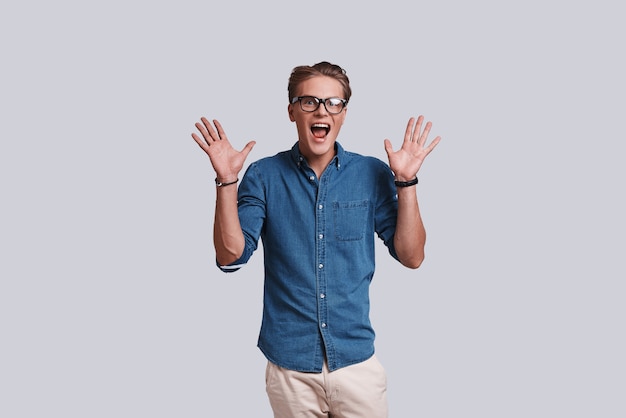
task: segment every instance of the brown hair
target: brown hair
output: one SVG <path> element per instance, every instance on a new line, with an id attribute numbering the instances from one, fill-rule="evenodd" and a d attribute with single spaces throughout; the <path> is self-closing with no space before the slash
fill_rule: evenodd
<path id="1" fill-rule="evenodd" d="M 288 87 L 288 97 L 290 102 L 293 97 L 296 97 L 296 92 L 299 85 L 304 81 L 313 77 L 320 76 L 330 77 L 338 81 L 342 86 L 344 93 L 344 99 L 349 101 L 351 94 L 351 90 L 348 78 L 344 69 L 337 65 L 324 61 L 323 61 L 311 66 L 298 66 L 293 69 L 289 78 Z"/>

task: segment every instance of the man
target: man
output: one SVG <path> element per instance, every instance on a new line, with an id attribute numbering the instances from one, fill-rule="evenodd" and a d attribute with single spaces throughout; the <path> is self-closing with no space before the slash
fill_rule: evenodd
<path id="1" fill-rule="evenodd" d="M 267 392 L 275 417 L 387 417 L 386 373 L 374 355 L 374 333 L 369 320 L 369 286 L 374 273 L 375 234 L 382 239 L 392 257 L 411 269 L 419 267 L 424 258 L 425 234 L 416 195 L 417 174 L 425 158 L 439 142 L 439 136 L 426 146 L 431 123 L 424 124 L 422 116 L 409 119 L 401 149 L 394 151 L 389 140 L 384 141 L 389 163 L 345 151 L 336 140 L 346 116 L 351 90 L 348 77 L 342 67 L 326 62 L 293 68 L 288 85 L 288 115 L 297 128 L 298 140 L 290 150 L 254 162 L 247 168 L 238 190 L 236 185 L 245 161 L 256 142 L 251 141 L 240 151 L 234 150 L 218 120 L 211 123 L 204 117 L 196 126 L 202 137 L 194 133 L 192 137 L 207 154 L 216 173 L 217 196 L 214 229 L 214 244 L 218 266 L 225 272 L 235 271 L 246 263 L 262 238 L 265 271 L 263 316 L 258 345 L 268 360 L 266 379 Z"/>

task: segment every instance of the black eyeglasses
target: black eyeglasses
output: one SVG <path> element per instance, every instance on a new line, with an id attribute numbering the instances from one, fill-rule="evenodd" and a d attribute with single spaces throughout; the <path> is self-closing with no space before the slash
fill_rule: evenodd
<path id="1" fill-rule="evenodd" d="M 312 96 L 300 96 L 298 97 L 294 97 L 291 101 L 292 105 L 299 100 L 301 109 L 306 112 L 312 112 L 318 109 L 321 103 L 323 103 L 325 108 L 329 113 L 334 114 L 338 114 L 344 109 L 348 102 L 347 100 L 335 97 L 322 99 Z"/>

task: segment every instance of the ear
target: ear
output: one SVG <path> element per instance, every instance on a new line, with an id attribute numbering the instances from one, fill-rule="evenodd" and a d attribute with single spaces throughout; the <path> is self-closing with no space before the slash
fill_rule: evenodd
<path id="1" fill-rule="evenodd" d="M 288 107 L 288 112 L 290 120 L 290 121 L 295 122 L 295 118 L 293 114 L 294 111 L 293 104 L 289 104 Z"/>

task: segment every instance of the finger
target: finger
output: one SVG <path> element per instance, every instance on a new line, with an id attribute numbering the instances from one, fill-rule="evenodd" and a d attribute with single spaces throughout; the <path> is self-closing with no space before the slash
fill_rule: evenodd
<path id="1" fill-rule="evenodd" d="M 219 139 L 218 133 L 215 130 L 209 121 L 204 117 L 201 118 L 202 125 L 201 126 L 205 129 L 200 129 L 200 126 L 199 128 L 203 134 L 204 137 L 207 141 L 208 145 L 211 145 L 211 142 L 213 142 Z M 200 124 L 196 124 L 197 127 Z"/>
<path id="2" fill-rule="evenodd" d="M 420 143 L 419 142 L 421 127 L 424 119 L 423 115 L 420 115 L 417 119 L 414 130 L 413 131 L 412 138 L 412 142 Z"/>
<path id="3" fill-rule="evenodd" d="M 224 130 L 222 126 L 219 122 L 218 120 L 214 119 L 213 122 L 216 128 L 217 128 L 218 138 L 215 140 L 227 140 L 227 138 Z"/>
<path id="4" fill-rule="evenodd" d="M 202 136 L 205 140 L 208 146 L 211 141 L 211 137 L 210 134 L 207 129 L 207 125 L 204 118 L 201 118 L 201 122 L 199 122 L 195 123 L 195 126 L 201 134 Z"/>
<path id="5" fill-rule="evenodd" d="M 413 117 L 411 117 L 408 122 L 407 125 L 405 132 L 404 138 L 404 142 L 411 142 L 412 135 L 415 118 Z"/>
<path id="6" fill-rule="evenodd" d="M 194 140 L 204 151 L 208 153 L 208 146 L 205 140 L 200 138 L 197 134 L 193 133 L 191 135 Z"/>
<path id="7" fill-rule="evenodd" d="M 432 124 L 429 120 L 429 122 L 427 122 L 424 128 L 424 130 L 421 134 L 418 141 L 418 144 L 422 146 L 424 145 L 429 134 L 432 126 Z"/>
<path id="8" fill-rule="evenodd" d="M 432 140 L 434 141 L 432 142 L 426 147 L 426 151 L 429 153 L 433 150 L 434 150 L 437 145 L 441 139 L 440 135 L 436 138 Z"/>
<path id="9" fill-rule="evenodd" d="M 195 126 L 205 139 L 209 138 L 210 137 L 207 130 L 205 125 L 201 117 L 201 122 L 199 122 L 195 123 Z"/>
<path id="10" fill-rule="evenodd" d="M 437 145 L 440 142 L 441 138 L 442 137 L 438 136 L 423 150 L 425 151 L 425 155 L 428 155 Z"/>

